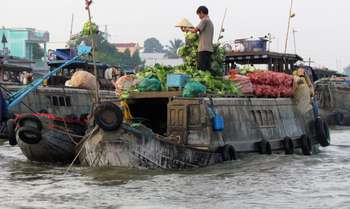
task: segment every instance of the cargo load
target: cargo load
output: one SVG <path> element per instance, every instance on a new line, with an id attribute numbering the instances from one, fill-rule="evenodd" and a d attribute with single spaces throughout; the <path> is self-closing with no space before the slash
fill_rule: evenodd
<path id="1" fill-rule="evenodd" d="M 68 86 L 78 88 L 86 89 L 91 90 L 96 89 L 96 80 L 94 75 L 86 71 L 77 71 L 72 75 L 71 79 L 67 81 L 65 85 Z"/>

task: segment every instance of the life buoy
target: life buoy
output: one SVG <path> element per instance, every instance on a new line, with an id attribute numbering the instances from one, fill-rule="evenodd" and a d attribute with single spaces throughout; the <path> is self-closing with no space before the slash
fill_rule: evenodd
<path id="1" fill-rule="evenodd" d="M 222 155 L 223 161 L 228 161 L 237 160 L 237 154 L 235 148 L 231 145 L 227 145 L 223 146 L 220 150 Z"/>
<path id="2" fill-rule="evenodd" d="M 294 145 L 293 140 L 289 137 L 285 137 L 283 141 L 284 148 L 285 152 L 285 154 L 290 155 L 290 154 L 294 154 Z"/>
<path id="3" fill-rule="evenodd" d="M 119 129 L 123 121 L 123 115 L 122 111 L 118 106 L 114 104 L 109 102 L 105 102 L 97 106 L 94 112 L 94 116 L 96 124 L 101 128 L 106 131 L 114 131 Z"/>
<path id="4" fill-rule="evenodd" d="M 311 155 L 312 153 L 312 142 L 309 136 L 305 135 L 303 135 L 303 137 L 302 135 L 300 139 L 301 141 L 301 145 L 302 153 L 305 155 Z"/>
<path id="5" fill-rule="evenodd" d="M 22 127 L 17 130 L 18 135 L 19 139 L 28 144 L 36 144 L 40 142 L 42 138 L 41 132 L 35 128 L 28 126 L 24 126 L 26 127 Z"/>
<path id="6" fill-rule="evenodd" d="M 26 126 L 31 127 L 38 129 L 38 131 L 41 131 L 43 127 L 41 120 L 38 117 L 31 114 L 24 114 L 19 118 L 17 122 L 20 127 Z"/>
<path id="7" fill-rule="evenodd" d="M 330 145 L 330 134 L 328 125 L 323 119 L 319 118 L 318 117 L 315 121 L 316 131 L 317 139 L 318 141 L 322 147 L 326 147 Z"/>
<path id="8" fill-rule="evenodd" d="M 13 146 L 17 145 L 16 136 L 15 127 L 16 129 L 16 120 L 12 119 L 11 119 L 7 121 L 6 125 L 7 131 L 7 135 L 9 142 L 10 145 Z"/>
<path id="9" fill-rule="evenodd" d="M 272 148 L 271 143 L 266 140 L 263 140 L 259 142 L 258 145 L 260 154 L 266 154 L 271 155 L 272 153 Z"/>

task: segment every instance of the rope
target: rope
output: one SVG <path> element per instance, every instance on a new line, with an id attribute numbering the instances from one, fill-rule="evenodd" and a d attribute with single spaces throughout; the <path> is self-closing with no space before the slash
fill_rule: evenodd
<path id="1" fill-rule="evenodd" d="M 27 109 L 33 113 L 38 113 L 35 111 L 29 106 L 22 101 L 20 103 L 26 107 Z M 0 88 L 4 90 L 7 94 L 9 96 L 13 95 L 12 94 L 12 92 L 6 88 L 1 85 L 0 84 Z"/>
<path id="2" fill-rule="evenodd" d="M 79 151 L 76 155 L 72 162 L 71 163 L 66 170 L 64 174 L 65 177 L 67 175 L 69 171 L 72 167 L 80 155 L 84 148 L 83 143 L 92 136 L 92 135 L 98 128 L 98 126 L 96 126 L 81 142 L 78 143 L 81 144 L 81 147 Z"/>
<path id="3" fill-rule="evenodd" d="M 126 122 L 131 123 L 132 119 L 133 121 L 133 116 L 131 114 L 130 109 L 126 101 L 121 101 L 120 103 L 120 107 L 121 107 L 123 111 L 123 115 Z"/>

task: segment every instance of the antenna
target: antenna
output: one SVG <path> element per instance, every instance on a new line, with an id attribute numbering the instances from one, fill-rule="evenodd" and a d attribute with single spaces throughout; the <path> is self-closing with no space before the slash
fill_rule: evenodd
<path id="1" fill-rule="evenodd" d="M 222 33 L 226 30 L 224 28 L 224 24 L 226 17 L 228 9 L 226 7 L 223 18 L 221 25 L 221 26 L 218 38 L 218 42 L 223 38 Z"/>
<path id="2" fill-rule="evenodd" d="M 70 39 L 72 39 L 73 33 L 73 27 L 74 19 L 74 15 L 72 12 L 71 22 L 70 35 Z"/>

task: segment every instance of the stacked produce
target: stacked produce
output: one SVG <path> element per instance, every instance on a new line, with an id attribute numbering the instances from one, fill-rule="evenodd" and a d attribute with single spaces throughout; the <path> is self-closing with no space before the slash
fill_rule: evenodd
<path id="1" fill-rule="evenodd" d="M 249 79 L 253 83 L 254 93 L 256 96 L 279 97 L 292 97 L 293 95 L 293 76 L 283 73 L 274 72 L 270 71 L 258 71 L 248 74 Z"/>
<path id="2" fill-rule="evenodd" d="M 90 32 L 90 21 L 88 21 L 84 24 L 81 34 L 87 36 L 91 35 Z M 91 26 L 92 34 L 96 34 L 100 31 L 99 30 L 98 26 L 94 23 L 92 23 Z"/>
<path id="3" fill-rule="evenodd" d="M 231 80 L 226 80 L 222 79 L 224 62 L 225 50 L 218 43 L 214 47 L 214 52 L 212 56 L 212 68 L 216 74 L 212 75 L 209 71 L 202 71 L 197 69 L 197 55 L 199 40 L 198 34 L 186 33 L 186 45 L 178 49 L 178 55 L 183 58 L 184 65 L 173 67 L 156 64 L 154 67 L 147 67 L 136 75 L 139 82 L 130 87 L 127 91 L 125 90 L 119 95 L 124 98 L 128 96 L 129 92 L 162 91 L 169 91 L 167 84 L 167 74 L 185 74 L 191 77 L 183 90 L 183 96 L 188 97 L 199 96 L 206 93 L 220 96 L 227 95 L 239 95 L 240 92 Z"/>
<path id="4" fill-rule="evenodd" d="M 167 75 L 175 73 L 176 74 L 185 74 L 190 76 L 189 82 L 196 82 L 205 86 L 206 88 L 206 93 L 218 95 L 223 95 L 227 94 L 234 95 L 238 95 L 240 94 L 238 90 L 234 84 L 231 80 L 224 80 L 221 78 L 216 78 L 209 72 L 197 70 L 196 68 L 190 67 L 184 66 L 186 65 L 174 67 L 165 66 L 157 64 L 153 67 L 149 67 L 145 69 L 141 72 L 137 74 L 138 80 L 143 80 L 151 77 L 156 78 L 160 81 L 161 91 L 168 91 L 167 82 Z M 132 91 L 139 91 L 141 90 L 137 87 Z"/>

